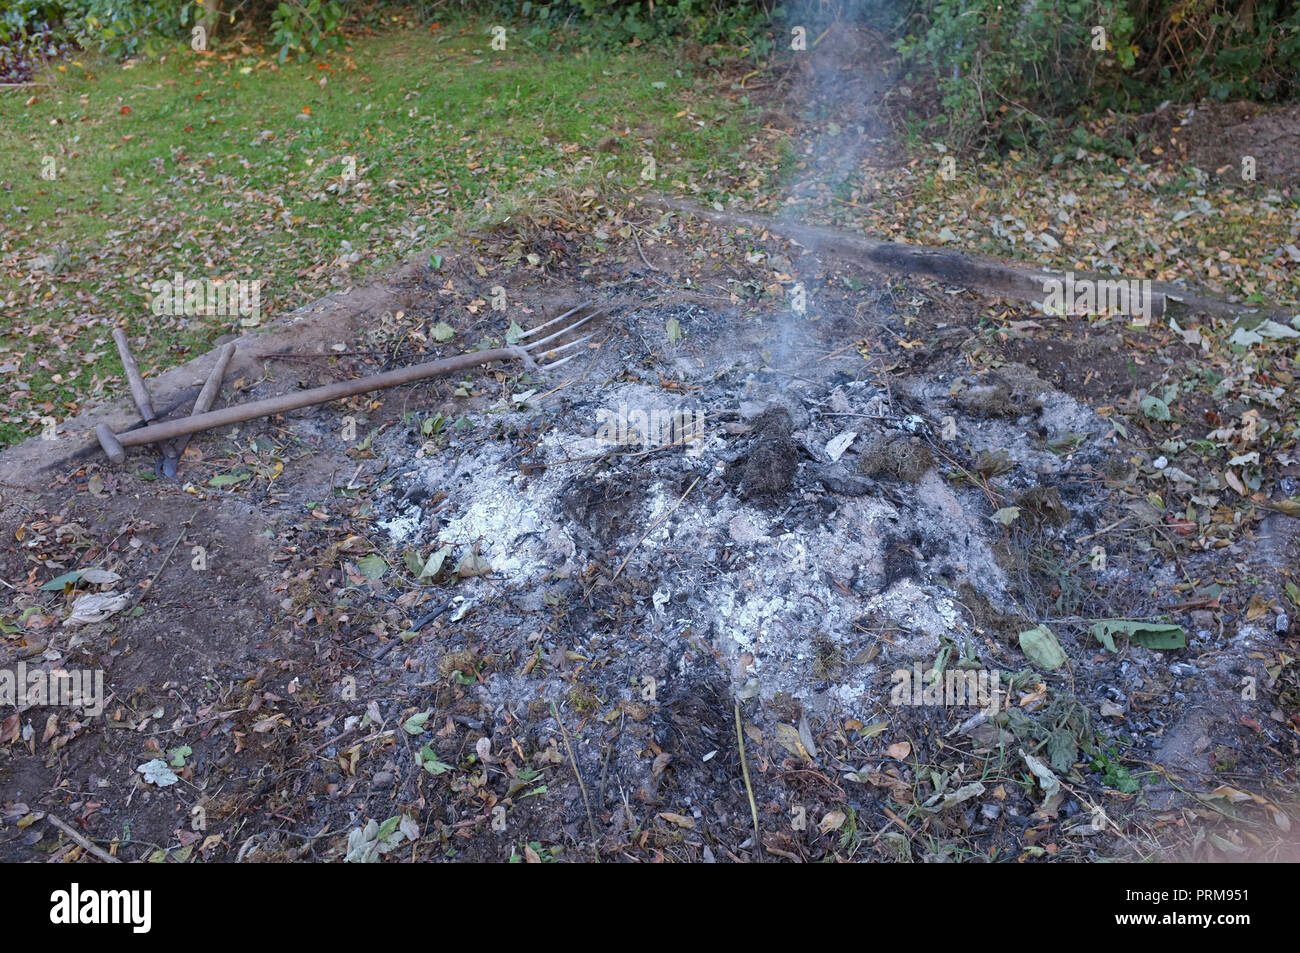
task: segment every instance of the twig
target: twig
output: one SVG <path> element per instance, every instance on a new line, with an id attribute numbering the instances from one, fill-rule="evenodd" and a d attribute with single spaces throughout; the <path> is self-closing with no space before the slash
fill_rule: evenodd
<path id="1" fill-rule="evenodd" d="M 888 819 L 902 829 L 902 830 L 914 842 L 919 835 L 914 831 L 895 813 L 886 807 L 882 809 Z M 880 834 L 884 834 L 884 829 L 881 830 Z"/>
<path id="2" fill-rule="evenodd" d="M 838 355 L 844 351 L 861 345 L 865 342 L 859 341 L 854 341 L 818 358 L 816 362 L 827 360 Z"/>
<path id="3" fill-rule="evenodd" d="M 107 863 L 121 863 L 120 859 L 111 855 L 90 841 L 61 819 L 51 814 L 46 813 L 46 820 L 61 831 L 89 853 Z"/>
<path id="4" fill-rule="evenodd" d="M 761 860 L 762 852 L 756 803 L 752 788 L 745 750 L 739 704 L 739 698 L 733 700 L 737 739 L 744 783 L 751 812 L 754 834 L 754 844 L 757 857 Z"/>
<path id="5" fill-rule="evenodd" d="M 636 228 L 631 228 L 631 235 L 643 263 L 653 271 L 662 272 L 663 270 L 651 264 L 645 256 L 636 233 Z"/>
<path id="6" fill-rule="evenodd" d="M 709 431 L 696 431 L 691 438 L 683 437 L 670 443 L 666 443 L 659 446 L 637 451 L 613 449 L 596 454 L 575 458 L 571 457 L 542 464 L 532 465 L 539 469 L 544 469 L 565 464 L 598 460 L 618 456 L 630 459 L 656 453 L 680 446 L 685 446 L 697 439 L 701 439 L 708 435 Z"/>
<path id="7" fill-rule="evenodd" d="M 570 743 L 564 723 L 560 716 L 554 701 L 550 701 L 551 712 L 559 725 L 564 743 L 583 798 L 593 840 L 593 851 L 596 862 L 600 863 L 598 837 L 586 788 L 584 783 Z"/>
<path id="8" fill-rule="evenodd" d="M 1079 538 L 1076 542 L 1081 543 L 1109 532 L 1119 527 L 1123 524 L 1128 521 L 1129 517 L 1125 516 L 1100 530 Z"/>
<path id="9" fill-rule="evenodd" d="M 704 474 L 700 474 L 692 483 L 682 495 L 674 506 L 668 510 L 665 514 L 650 527 L 634 547 L 630 551 L 611 578 L 611 583 L 616 579 L 638 548 L 654 531 L 661 524 L 678 508 L 697 483 L 701 480 Z"/>
<path id="10" fill-rule="evenodd" d="M 153 591 L 154 584 L 161 572 L 166 566 L 185 533 L 192 523 L 192 519 L 184 524 L 180 533 L 157 570 L 149 581 L 147 587 L 137 594 L 136 598 L 132 602 L 130 608 L 133 608 L 141 602 L 145 596 Z"/>

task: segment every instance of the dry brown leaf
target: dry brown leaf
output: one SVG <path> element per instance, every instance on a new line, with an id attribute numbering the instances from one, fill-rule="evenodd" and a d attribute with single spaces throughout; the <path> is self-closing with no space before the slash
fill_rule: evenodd
<path id="1" fill-rule="evenodd" d="M 695 825 L 694 819 L 690 817 L 670 812 L 660 812 L 658 817 L 686 829 L 693 829 Z"/>
<path id="2" fill-rule="evenodd" d="M 887 756 L 898 760 L 904 760 L 910 755 L 912 748 L 909 742 L 905 741 L 890 745 L 886 750 Z"/>
<path id="3" fill-rule="evenodd" d="M 832 811 L 824 815 L 818 826 L 820 830 L 823 834 L 838 830 L 846 821 L 847 816 L 844 812 L 836 811 Z"/>

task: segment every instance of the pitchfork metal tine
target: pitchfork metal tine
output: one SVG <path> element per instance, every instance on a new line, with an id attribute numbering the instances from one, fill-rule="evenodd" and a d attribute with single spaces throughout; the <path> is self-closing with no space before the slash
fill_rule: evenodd
<path id="1" fill-rule="evenodd" d="M 570 342 L 550 348 L 545 348 L 539 351 L 533 349 L 537 345 L 529 345 L 525 346 L 525 350 L 529 350 L 536 357 L 548 354 L 553 354 L 575 346 L 587 340 L 593 336 L 594 331 Z"/>
<path id="2" fill-rule="evenodd" d="M 607 313 L 602 309 L 597 309 L 590 314 L 562 329 L 539 340 L 523 345 L 527 349 L 532 350 L 540 347 L 548 342 L 563 336 L 579 328 L 595 318 Z"/>
<path id="3" fill-rule="evenodd" d="M 590 303 L 584 303 L 547 322 L 535 328 L 525 331 L 519 335 L 519 339 L 521 340 L 537 333 L 542 330 L 551 326 L 587 308 L 595 307 Z"/>
<path id="4" fill-rule="evenodd" d="M 575 354 L 550 363 L 538 365 L 539 370 L 549 371 L 566 363 L 579 355 Z"/>
<path id="5" fill-rule="evenodd" d="M 533 358 L 538 360 L 551 358 L 568 349 L 576 347 L 593 337 L 595 333 L 589 333 L 571 342 L 533 354 Z M 562 360 L 543 364 L 539 364 L 539 368 L 545 370 L 559 365 L 577 355 L 576 353 L 567 356 Z"/>

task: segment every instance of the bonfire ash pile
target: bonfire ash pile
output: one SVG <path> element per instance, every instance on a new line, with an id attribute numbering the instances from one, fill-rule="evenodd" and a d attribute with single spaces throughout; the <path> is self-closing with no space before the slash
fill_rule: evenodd
<path id="1" fill-rule="evenodd" d="M 985 635 L 959 593 L 978 593 L 981 605 L 1003 607 L 1015 602 L 992 548 L 1000 532 L 978 490 L 955 488 L 935 464 L 945 445 L 940 417 L 923 412 L 929 397 L 951 404 L 950 382 L 928 381 L 941 393 L 901 397 L 877 380 L 855 378 L 815 361 L 794 377 L 784 371 L 756 371 L 728 329 L 730 316 L 690 308 L 688 329 L 699 346 L 677 364 L 690 375 L 676 392 L 636 379 L 626 369 L 645 354 L 606 347 L 583 379 L 565 388 L 563 401 L 540 410 L 521 400 L 484 424 L 525 439 L 470 441 L 406 463 L 382 525 L 398 543 L 425 553 L 443 551 L 471 578 L 465 598 L 486 605 L 505 592 L 518 625 L 542 624 L 559 598 L 586 609 L 569 613 L 570 637 L 582 640 L 601 614 L 599 580 L 628 582 L 635 605 L 618 647 L 637 656 L 637 667 L 671 671 L 687 657 L 713 656 L 739 697 L 792 698 L 815 711 L 868 713 L 890 694 L 890 673 L 922 664 L 927 670 L 945 649 L 954 661 L 977 659 Z M 664 326 L 665 312 L 648 309 L 623 315 L 631 343 Z M 995 394 L 963 393 L 963 399 L 1035 400 L 998 384 Z M 1025 445 L 1022 456 L 1050 470 L 1058 458 Z M 987 440 L 1027 443 L 1009 421 Z M 1042 517 L 1051 521 L 1058 498 L 1044 498 Z M 1080 418 L 1087 413 L 1071 402 L 1057 413 Z"/>

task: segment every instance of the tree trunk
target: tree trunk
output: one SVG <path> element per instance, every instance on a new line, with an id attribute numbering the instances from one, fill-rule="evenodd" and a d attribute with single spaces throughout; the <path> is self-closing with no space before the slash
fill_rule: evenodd
<path id="1" fill-rule="evenodd" d="M 204 0 L 204 13 L 203 24 L 207 40 L 210 45 L 215 40 L 219 19 L 218 0 Z"/>

